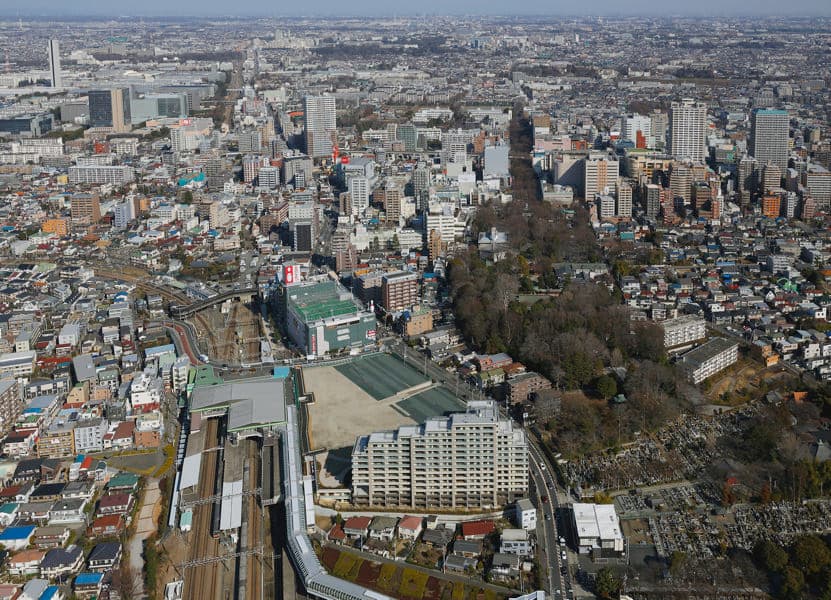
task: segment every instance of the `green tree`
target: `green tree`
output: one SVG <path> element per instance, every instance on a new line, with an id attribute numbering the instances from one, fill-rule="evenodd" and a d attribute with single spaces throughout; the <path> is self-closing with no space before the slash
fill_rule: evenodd
<path id="1" fill-rule="evenodd" d="M 793 566 L 806 575 L 815 575 L 831 565 L 831 551 L 823 540 L 815 535 L 807 535 L 801 537 L 796 540 L 791 549 L 791 553 Z"/>
<path id="2" fill-rule="evenodd" d="M 610 568 L 605 567 L 597 573 L 596 584 L 597 592 L 600 597 L 609 600 L 618 596 L 622 585 L 620 577 Z"/>
<path id="3" fill-rule="evenodd" d="M 802 593 L 805 586 L 805 578 L 802 572 L 793 567 L 789 566 L 785 569 L 780 589 L 780 597 L 789 600 L 796 600 L 803 597 Z"/>
<path id="4" fill-rule="evenodd" d="M 769 540 L 762 540 L 756 544 L 753 550 L 753 555 L 758 564 L 769 573 L 779 573 L 788 565 L 789 559 L 787 552 L 778 545 Z"/>
<path id="5" fill-rule="evenodd" d="M 617 384 L 614 378 L 608 375 L 603 375 L 597 379 L 594 384 L 597 392 L 605 399 L 609 399 L 616 395 L 618 391 Z"/>

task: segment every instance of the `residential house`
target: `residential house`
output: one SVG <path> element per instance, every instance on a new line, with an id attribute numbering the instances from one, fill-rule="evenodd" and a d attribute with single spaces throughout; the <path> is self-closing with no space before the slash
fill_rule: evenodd
<path id="1" fill-rule="evenodd" d="M 419 516 L 406 516 L 400 520 L 398 526 L 398 536 L 403 539 L 415 541 L 421 533 L 423 526 L 423 518 Z"/>
<path id="2" fill-rule="evenodd" d="M 119 514 L 111 514 L 96 518 L 91 524 L 90 529 L 91 535 L 98 537 L 109 537 L 118 535 L 125 528 L 125 520 L 123 516 Z"/>
<path id="3" fill-rule="evenodd" d="M 491 574 L 500 577 L 513 577 L 518 575 L 521 561 L 520 555 L 512 554 L 494 553 L 492 560 Z"/>
<path id="4" fill-rule="evenodd" d="M 40 549 L 47 549 L 61 547 L 65 545 L 68 541 L 70 536 L 70 531 L 67 527 L 61 526 L 45 526 L 36 528 L 33 540 L 34 545 Z"/>
<path id="5" fill-rule="evenodd" d="M 29 499 L 30 502 L 52 502 L 60 499 L 66 484 L 62 483 L 42 483 L 34 489 Z"/>
<path id="6" fill-rule="evenodd" d="M 87 599 L 100 597 L 102 589 L 104 577 L 104 573 L 79 573 L 75 579 L 73 586 L 75 596 L 80 599 Z"/>
<path id="7" fill-rule="evenodd" d="M 444 566 L 445 570 L 458 573 L 466 573 L 475 569 L 478 561 L 476 558 L 467 557 L 454 554 L 452 554 L 445 557 L 444 562 Z"/>
<path id="8" fill-rule="evenodd" d="M 122 493 L 104 495 L 99 501 L 98 514 L 102 516 L 106 515 L 115 514 L 127 515 L 131 510 L 134 500 L 132 494 Z"/>
<path id="9" fill-rule="evenodd" d="M 41 575 L 50 579 L 54 579 L 72 574 L 78 571 L 83 563 L 83 549 L 79 546 L 73 544 L 65 548 L 57 548 L 49 550 L 41 563 Z"/>
<path id="10" fill-rule="evenodd" d="M 59 524 L 82 523 L 86 523 L 86 515 L 84 511 L 88 500 L 81 498 L 75 498 L 73 499 L 65 499 L 57 500 L 52 506 L 49 512 L 49 520 L 50 524 Z"/>
<path id="11" fill-rule="evenodd" d="M 505 554 L 515 554 L 522 557 L 528 557 L 533 555 L 533 543 L 528 530 L 522 529 L 504 529 L 502 532 L 499 552 Z"/>
<path id="12" fill-rule="evenodd" d="M 45 554 L 43 551 L 34 549 L 27 549 L 16 553 L 9 558 L 7 563 L 9 574 L 24 577 L 32 575 L 38 575 L 40 572 L 40 564 Z"/>
<path id="13" fill-rule="evenodd" d="M 369 527 L 369 537 L 371 538 L 389 542 L 395 539 L 395 534 L 398 518 L 385 516 L 377 516 L 373 518 Z"/>
<path id="14" fill-rule="evenodd" d="M 0 526 L 7 527 L 18 518 L 19 504 L 14 502 L 7 502 L 0 507 Z"/>
<path id="15" fill-rule="evenodd" d="M 49 582 L 43 579 L 32 579 L 25 584 L 21 595 L 15 600 L 39 600 L 46 592 L 49 587 Z"/>
<path id="16" fill-rule="evenodd" d="M 367 539 L 369 527 L 372 519 L 369 517 L 358 516 L 354 517 L 351 517 L 344 522 L 343 531 L 349 539 L 358 539 L 356 538 Z"/>
<path id="17" fill-rule="evenodd" d="M 478 557 L 482 554 L 483 544 L 482 540 L 466 540 L 458 539 L 453 542 L 452 549 L 452 554 L 469 558 L 474 558 Z"/>
<path id="18" fill-rule="evenodd" d="M 454 530 L 443 526 L 432 529 L 426 529 L 423 533 L 421 541 L 430 547 L 445 550 L 453 539 L 455 534 Z"/>
<path id="19" fill-rule="evenodd" d="M 6 549 L 11 551 L 23 549 L 30 545 L 36 527 L 33 525 L 7 527 L 0 535 L 0 542 Z"/>
<path id="20" fill-rule="evenodd" d="M 536 508 L 529 499 L 525 498 L 517 501 L 515 507 L 515 520 L 517 525 L 523 529 L 528 530 L 535 530 L 537 525 L 537 512 Z"/>
<path id="21" fill-rule="evenodd" d="M 87 559 L 88 569 L 94 572 L 105 572 L 110 570 L 117 566 L 121 558 L 122 552 L 121 544 L 118 542 L 104 542 L 96 545 L 90 553 Z"/>
<path id="22" fill-rule="evenodd" d="M 465 522 L 461 524 L 463 539 L 483 539 L 488 535 L 495 531 L 495 523 L 491 520 L 486 519 L 481 520 Z"/>

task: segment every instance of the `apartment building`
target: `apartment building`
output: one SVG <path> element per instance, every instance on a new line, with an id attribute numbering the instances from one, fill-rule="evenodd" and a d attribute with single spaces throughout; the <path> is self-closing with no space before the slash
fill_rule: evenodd
<path id="1" fill-rule="evenodd" d="M 698 384 L 713 375 L 723 370 L 736 362 L 738 358 L 738 342 L 723 338 L 716 338 L 682 356 L 682 365 L 689 378 L 694 384 Z"/>
<path id="2" fill-rule="evenodd" d="M 692 315 L 685 315 L 662 322 L 661 325 L 664 331 L 664 344 L 667 349 L 677 348 L 691 345 L 693 343 L 706 337 L 706 324 L 703 317 Z"/>
<path id="3" fill-rule="evenodd" d="M 20 394 L 17 380 L 9 378 L 0 380 L 0 433 L 6 433 L 19 415 L 23 408 L 23 402 Z"/>
<path id="4" fill-rule="evenodd" d="M 385 274 L 382 278 L 381 285 L 381 303 L 383 308 L 389 312 L 396 312 L 409 308 L 418 302 L 418 274 L 400 270 L 399 272 Z"/>
<path id="5" fill-rule="evenodd" d="M 358 438 L 352 453 L 353 504 L 365 506 L 403 506 L 419 508 L 494 507 L 506 505 L 523 497 L 528 491 L 528 465 L 527 442 L 524 431 L 507 419 L 500 418 L 496 403 L 492 401 L 475 401 L 468 404 L 467 412 L 454 414 L 447 417 L 434 417 L 419 425 L 401 427 L 397 430 L 372 433 Z"/>

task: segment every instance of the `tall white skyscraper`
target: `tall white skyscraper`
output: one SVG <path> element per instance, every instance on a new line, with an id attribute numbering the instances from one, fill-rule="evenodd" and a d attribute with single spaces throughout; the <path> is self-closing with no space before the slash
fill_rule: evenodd
<path id="1" fill-rule="evenodd" d="M 50 74 L 53 89 L 54 88 L 62 88 L 61 67 L 59 45 L 58 39 L 50 39 L 48 43 L 48 54 Z"/>
<path id="2" fill-rule="evenodd" d="M 671 106 L 669 124 L 670 146 L 670 153 L 680 159 L 688 159 L 700 163 L 704 162 L 706 153 L 706 136 L 707 116 L 706 105 L 686 98 L 681 102 L 673 102 Z"/>
<path id="3" fill-rule="evenodd" d="M 783 172 L 787 169 L 789 150 L 789 114 L 786 110 L 763 109 L 756 109 L 751 114 L 751 131 L 749 149 L 751 155 L 762 165 L 770 163 L 776 165 Z"/>
<path id="4" fill-rule="evenodd" d="M 348 188 L 352 201 L 352 212 L 353 216 L 359 216 L 364 214 L 369 205 L 370 188 L 369 181 L 366 177 L 350 177 L 348 184 Z"/>
<path id="5" fill-rule="evenodd" d="M 332 154 L 333 146 L 333 137 L 337 134 L 335 98 L 330 96 L 305 96 L 304 103 L 306 150 L 311 157 L 325 157 Z"/>

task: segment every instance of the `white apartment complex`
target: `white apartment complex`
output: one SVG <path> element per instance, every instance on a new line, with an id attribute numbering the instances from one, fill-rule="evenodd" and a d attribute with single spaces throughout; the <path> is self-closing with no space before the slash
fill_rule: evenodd
<path id="1" fill-rule="evenodd" d="M 417 508 L 495 507 L 505 505 L 524 497 L 528 490 L 528 465 L 527 442 L 524 431 L 507 419 L 500 418 L 496 403 L 492 401 L 469 402 L 467 412 L 454 414 L 448 417 L 434 417 L 419 425 L 404 426 L 395 431 L 378 432 L 358 438 L 352 452 L 352 496 L 354 504 L 365 506 L 403 506 Z"/>
<path id="2" fill-rule="evenodd" d="M 69 179 L 71 184 L 107 184 L 122 185 L 133 181 L 135 177 L 133 168 L 126 166 L 96 165 L 90 166 L 74 166 L 69 168 Z"/>
<path id="3" fill-rule="evenodd" d="M 688 377 L 694 384 L 698 384 L 713 375 L 735 363 L 738 359 L 738 343 L 725 338 L 716 338 L 694 349 L 683 355 L 682 360 L 682 365 L 686 372 Z"/>
<path id="4" fill-rule="evenodd" d="M 667 320 L 661 323 L 664 333 L 664 344 L 667 349 L 689 346 L 693 343 L 706 337 L 706 327 L 705 318 L 693 315 L 685 315 L 676 318 Z"/>
<path id="5" fill-rule="evenodd" d="M 697 163 L 704 163 L 706 149 L 707 108 L 705 104 L 688 99 L 671 104 L 669 129 L 670 139 L 670 153 L 680 159 L 689 159 Z"/>

